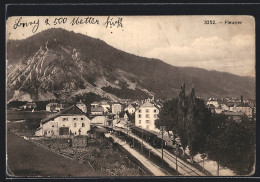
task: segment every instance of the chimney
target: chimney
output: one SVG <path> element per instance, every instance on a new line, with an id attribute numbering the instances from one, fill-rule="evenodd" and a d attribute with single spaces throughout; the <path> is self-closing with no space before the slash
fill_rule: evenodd
<path id="1" fill-rule="evenodd" d="M 243 94 L 241 97 L 241 103 L 243 103 Z"/>

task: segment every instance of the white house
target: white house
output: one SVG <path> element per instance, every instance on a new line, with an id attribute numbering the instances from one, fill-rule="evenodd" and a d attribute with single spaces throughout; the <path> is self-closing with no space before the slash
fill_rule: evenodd
<path id="1" fill-rule="evenodd" d="M 222 110 L 225 111 L 229 111 L 229 107 L 225 104 L 221 104 Z"/>
<path id="2" fill-rule="evenodd" d="M 104 108 L 100 106 L 95 106 L 97 107 L 91 108 L 91 115 L 103 115 L 104 113 Z"/>
<path id="3" fill-rule="evenodd" d="M 112 114 L 118 114 L 122 111 L 122 107 L 121 104 L 117 103 L 113 103 L 115 104 L 112 104 Z"/>
<path id="4" fill-rule="evenodd" d="M 87 108 L 85 104 L 80 100 L 80 102 L 76 104 L 77 107 L 83 111 L 81 112 L 87 113 Z"/>
<path id="5" fill-rule="evenodd" d="M 27 109 L 32 110 L 36 108 L 37 106 L 34 102 L 30 101 L 31 102 L 27 102 L 25 105 L 21 106 L 21 109 Z"/>
<path id="6" fill-rule="evenodd" d="M 129 114 L 133 114 L 135 111 L 135 109 L 131 104 L 127 106 L 124 110 L 124 111 L 128 111 Z"/>
<path id="7" fill-rule="evenodd" d="M 89 118 L 85 115 L 85 113 L 80 110 L 77 106 L 74 105 L 58 113 L 52 115 L 42 120 L 41 119 L 40 127 L 36 130 L 35 135 L 36 136 L 49 136 L 72 135 L 87 135 L 87 133 L 90 129 L 90 122 Z"/>
<path id="8" fill-rule="evenodd" d="M 91 108 L 96 107 L 100 104 L 99 103 L 95 101 L 96 102 L 91 103 Z"/>
<path id="9" fill-rule="evenodd" d="M 110 105 L 106 102 L 104 101 L 100 103 L 100 106 L 104 108 L 104 112 L 108 112 L 110 109 Z"/>
<path id="10" fill-rule="evenodd" d="M 239 104 L 235 104 L 230 106 L 230 110 L 231 112 L 235 112 L 236 113 L 241 112 L 245 114 L 249 117 L 252 117 L 253 111 L 253 109 L 252 108 L 247 105 L 249 104 L 241 103 L 237 103 Z"/>
<path id="11" fill-rule="evenodd" d="M 221 114 L 223 111 L 222 107 L 220 105 L 216 108 L 215 109 L 215 113 L 217 114 Z"/>
<path id="12" fill-rule="evenodd" d="M 107 119 L 105 116 L 95 116 L 93 119 L 92 117 L 91 124 L 100 124 L 104 125 L 106 123 Z"/>
<path id="13" fill-rule="evenodd" d="M 218 108 L 219 106 L 219 104 L 217 100 L 213 98 L 210 98 L 207 103 L 206 105 L 211 105 L 211 104 L 215 106 L 215 108 Z"/>
<path id="14" fill-rule="evenodd" d="M 57 112 L 61 111 L 62 107 L 62 104 L 56 103 L 50 103 L 46 105 L 46 111 L 51 112 Z"/>
<path id="15" fill-rule="evenodd" d="M 150 130 L 157 131 L 159 131 L 160 130 L 155 127 L 155 120 L 158 119 L 159 109 L 151 103 L 149 102 L 147 102 L 142 105 L 141 106 L 137 111 L 136 109 L 135 116 L 135 126 Z"/>

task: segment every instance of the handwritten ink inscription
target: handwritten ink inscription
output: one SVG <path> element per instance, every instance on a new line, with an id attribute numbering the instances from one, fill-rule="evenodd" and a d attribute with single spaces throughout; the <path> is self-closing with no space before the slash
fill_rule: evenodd
<path id="1" fill-rule="evenodd" d="M 92 17 L 81 18 L 77 17 L 78 18 L 73 18 L 73 19 L 70 24 L 73 26 L 73 25 L 88 24 L 97 24 L 97 25 L 99 24 L 99 20 Z"/>
<path id="2" fill-rule="evenodd" d="M 115 27 L 120 28 L 118 27 L 123 27 L 122 20 L 123 22 L 123 18 L 119 17 L 118 19 L 110 18 L 112 17 L 108 16 L 106 22 L 103 24 L 107 27 L 105 28 L 111 27 L 109 28 Z"/>
<path id="3" fill-rule="evenodd" d="M 20 27 L 24 28 L 28 27 L 32 27 L 32 31 L 33 33 L 37 32 L 38 29 L 40 25 L 40 23 L 39 19 L 31 21 L 23 21 L 21 16 L 20 18 L 15 20 L 15 24 L 14 24 L 13 28 L 16 29 Z"/>
<path id="4" fill-rule="evenodd" d="M 68 24 L 75 27 L 76 26 L 89 24 L 90 25 L 105 26 L 105 28 L 122 28 L 123 26 L 123 18 L 121 17 L 115 17 L 107 16 L 105 20 L 106 21 L 101 22 L 99 18 L 89 16 L 87 17 L 76 17 L 72 19 L 72 20 L 66 17 L 58 17 L 42 19 L 44 20 L 42 24 L 40 23 L 40 19 L 38 19 L 27 21 L 20 17 L 16 19 L 15 19 L 13 27 L 14 29 L 23 28 L 31 28 L 32 33 L 36 33 L 40 26 L 52 26 L 64 25 L 68 25 Z"/>

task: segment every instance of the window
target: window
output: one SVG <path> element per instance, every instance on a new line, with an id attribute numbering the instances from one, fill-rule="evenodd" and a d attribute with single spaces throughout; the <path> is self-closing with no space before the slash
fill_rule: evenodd
<path id="1" fill-rule="evenodd" d="M 68 118 L 64 118 L 61 120 L 65 121 L 68 121 Z"/>
<path id="2" fill-rule="evenodd" d="M 73 118 L 74 121 L 77 121 L 79 119 L 77 118 Z"/>
<path id="3" fill-rule="evenodd" d="M 82 123 L 82 127 L 85 127 L 85 123 Z"/>
<path id="4" fill-rule="evenodd" d="M 139 124 L 141 124 L 141 120 L 139 120 Z"/>
<path id="5" fill-rule="evenodd" d="M 54 125 L 51 126 L 54 127 Z"/>
<path id="6" fill-rule="evenodd" d="M 77 123 L 74 123 L 74 127 L 77 127 Z"/>
<path id="7" fill-rule="evenodd" d="M 150 118 L 150 115 L 148 114 L 146 114 L 146 118 Z"/>
<path id="8" fill-rule="evenodd" d="M 138 117 L 141 118 L 141 114 L 139 114 Z"/>
<path id="9" fill-rule="evenodd" d="M 146 129 L 149 129 L 149 125 L 146 125 Z"/>
<path id="10" fill-rule="evenodd" d="M 150 120 L 146 120 L 146 124 L 149 124 L 150 122 Z"/>
<path id="11" fill-rule="evenodd" d="M 149 111 L 149 109 L 146 109 L 146 113 L 150 112 Z"/>
<path id="12" fill-rule="evenodd" d="M 50 133 L 50 131 L 47 132 Z"/>
<path id="13" fill-rule="evenodd" d="M 81 118 L 81 120 L 84 120 L 84 118 Z"/>
<path id="14" fill-rule="evenodd" d="M 158 110 L 154 109 L 154 113 L 158 112 L 156 111 Z"/>
<path id="15" fill-rule="evenodd" d="M 140 114 L 141 113 L 141 109 L 139 109 Z"/>
<path id="16" fill-rule="evenodd" d="M 154 118 L 157 118 L 157 114 L 154 114 Z"/>

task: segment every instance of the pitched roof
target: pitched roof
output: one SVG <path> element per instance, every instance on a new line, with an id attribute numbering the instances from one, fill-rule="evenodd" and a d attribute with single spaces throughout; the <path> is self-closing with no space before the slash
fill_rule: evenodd
<path id="1" fill-rule="evenodd" d="M 225 115 L 230 116 L 241 116 L 246 115 L 242 112 L 234 112 L 230 111 L 228 112 L 224 112 Z"/>
<path id="2" fill-rule="evenodd" d="M 82 115 L 86 116 L 86 114 L 80 110 L 77 106 L 74 105 L 66 109 L 54 114 L 47 117 L 41 120 L 42 125 L 43 124 L 49 121 L 62 115 Z"/>
<path id="3" fill-rule="evenodd" d="M 100 103 L 96 101 L 95 101 L 92 103 L 90 104 L 92 105 L 96 104 L 95 105 Z"/>
<path id="4" fill-rule="evenodd" d="M 249 107 L 248 104 L 242 103 L 240 103 L 235 106 L 237 107 Z"/>
<path id="5" fill-rule="evenodd" d="M 91 112 L 104 112 L 104 108 L 100 106 L 92 108 L 91 107 Z"/>
<path id="6" fill-rule="evenodd" d="M 33 102 L 28 102 L 24 105 L 29 106 L 31 106 L 36 107 L 37 105 Z"/>
<path id="7" fill-rule="evenodd" d="M 134 108 L 135 107 L 131 104 L 130 104 L 126 107 L 130 108 Z"/>
<path id="8" fill-rule="evenodd" d="M 84 104 L 81 99 L 77 104 Z"/>
<path id="9" fill-rule="evenodd" d="M 149 102 L 147 102 L 143 104 L 140 108 L 145 107 L 156 107 L 154 105 Z"/>
<path id="10" fill-rule="evenodd" d="M 99 104 L 104 105 L 110 105 L 105 101 L 103 101 Z"/>
<path id="11" fill-rule="evenodd" d="M 58 103 L 50 103 L 45 106 L 60 106 L 60 104 Z"/>

